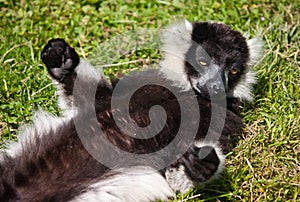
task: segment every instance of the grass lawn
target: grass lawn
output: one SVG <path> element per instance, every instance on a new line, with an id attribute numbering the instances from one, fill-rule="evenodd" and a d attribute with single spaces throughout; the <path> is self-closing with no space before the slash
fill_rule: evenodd
<path id="1" fill-rule="evenodd" d="M 227 168 L 225 173 L 217 180 L 206 186 L 200 187 L 183 196 L 177 196 L 179 201 L 300 201 L 300 16 L 300 0 L 281 1 L 222 1 L 180 1 L 176 0 L 162 1 L 136 1 L 132 0 L 122 1 L 107 1 L 85 0 L 80 3 L 73 1 L 51 1 L 41 0 L 23 1 L 1 0 L 0 25 L 0 129 L 1 141 L 16 139 L 18 127 L 30 121 L 34 110 L 42 108 L 56 114 L 60 113 L 57 104 L 55 90 L 40 59 L 42 48 L 50 38 L 59 37 L 66 39 L 83 57 L 88 57 L 94 54 L 97 49 L 97 45 L 107 41 L 119 34 L 139 28 L 160 28 L 179 19 L 185 18 L 191 21 L 221 21 L 251 36 L 262 35 L 265 41 L 266 52 L 261 64 L 255 67 L 258 73 L 259 81 L 255 91 L 255 101 L 251 103 L 245 103 L 242 111 L 246 125 L 244 132 L 239 138 L 236 146 L 227 156 Z M 107 75 L 133 68 L 141 67 L 146 60 L 156 63 L 160 56 L 158 51 L 151 51 L 120 58 L 120 62 L 137 61 L 126 65 L 117 66 L 104 70 Z"/>

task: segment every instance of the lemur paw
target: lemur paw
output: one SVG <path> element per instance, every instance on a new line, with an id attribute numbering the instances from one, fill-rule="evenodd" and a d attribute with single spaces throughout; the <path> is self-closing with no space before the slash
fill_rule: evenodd
<path id="1" fill-rule="evenodd" d="M 194 147 L 184 154 L 182 158 L 180 163 L 184 165 L 186 174 L 196 183 L 203 183 L 208 181 L 212 179 L 218 172 L 222 160 L 219 158 L 223 157 L 219 156 L 215 148 L 211 146 L 203 146 L 201 147 Z"/>
<path id="2" fill-rule="evenodd" d="M 59 39 L 51 39 L 48 43 L 44 48 L 41 54 L 41 58 L 42 60 L 45 64 L 47 68 L 50 75 L 55 79 L 59 80 L 63 80 L 66 75 L 73 72 L 76 67 L 79 63 L 79 57 L 74 48 L 70 47 L 65 41 L 66 40 L 61 39 L 57 38 Z"/>
<path id="3" fill-rule="evenodd" d="M 212 145 L 203 145 L 199 146 L 199 147 L 195 145 L 189 148 L 189 149 L 179 160 L 179 161 L 167 168 L 165 172 L 165 176 L 167 181 L 172 189 L 177 192 L 184 194 L 190 189 L 200 184 L 205 183 L 209 181 L 215 177 L 218 172 L 222 171 L 224 162 L 224 155 L 220 153 L 220 149 L 211 144 Z"/>

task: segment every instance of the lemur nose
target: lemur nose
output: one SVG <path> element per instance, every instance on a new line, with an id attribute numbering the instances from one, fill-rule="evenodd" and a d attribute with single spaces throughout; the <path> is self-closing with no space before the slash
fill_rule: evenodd
<path id="1" fill-rule="evenodd" d="M 216 80 L 212 81 L 209 85 L 208 83 L 209 92 L 212 94 L 210 95 L 222 95 L 226 94 L 226 89 L 225 85 L 221 79 Z"/>
<path id="2" fill-rule="evenodd" d="M 218 93 L 222 92 L 223 87 L 222 89 L 221 86 L 217 84 L 214 84 L 212 87 L 212 93 L 215 94 L 220 94 Z"/>

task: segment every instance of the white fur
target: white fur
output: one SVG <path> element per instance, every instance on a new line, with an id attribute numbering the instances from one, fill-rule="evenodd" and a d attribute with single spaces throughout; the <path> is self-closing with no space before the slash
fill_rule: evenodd
<path id="1" fill-rule="evenodd" d="M 164 53 L 164 59 L 160 63 L 161 69 L 160 67 L 160 72 L 162 76 L 174 82 L 174 86 L 178 87 L 185 91 L 191 89 L 191 86 L 188 80 L 186 73 L 184 72 L 185 54 L 192 45 L 191 35 L 192 31 L 192 25 L 188 20 L 175 24 L 166 28 L 162 34 L 162 43 L 163 43 L 161 48 Z"/>
<path id="2" fill-rule="evenodd" d="M 178 191 L 183 194 L 184 194 L 189 190 L 195 186 L 195 183 L 186 175 L 184 166 L 181 165 L 177 168 L 173 168 L 171 167 L 167 169 L 165 174 L 168 182 L 170 186 L 174 191 Z M 218 177 L 223 171 L 225 167 L 225 157 L 223 153 L 221 148 L 219 147 L 217 143 L 210 142 L 204 141 L 198 141 L 193 144 L 198 148 L 206 146 L 210 146 L 214 148 L 219 159 L 220 163 L 216 172 L 212 178 L 208 181 L 204 183 L 206 183 Z"/>
<path id="3" fill-rule="evenodd" d="M 6 149 L 1 153 L 5 153 L 4 152 L 8 155 L 14 157 L 20 155 L 21 155 L 22 151 L 29 150 L 31 146 L 35 143 L 37 139 L 42 137 L 43 134 L 48 134 L 51 130 L 55 132 L 60 126 L 60 125 L 65 123 L 68 119 L 69 118 L 64 118 L 58 117 L 49 113 L 45 111 L 39 110 L 33 115 L 33 123 L 24 126 L 19 129 L 18 140 L 16 141 L 10 141 L 6 142 Z"/>
<path id="4" fill-rule="evenodd" d="M 185 29 L 191 33 L 193 29 L 193 27 L 192 23 L 187 20 L 184 20 L 185 25 Z"/>
<path id="5" fill-rule="evenodd" d="M 257 83 L 257 79 L 256 74 L 253 70 L 249 69 L 248 69 L 246 73 L 243 75 L 241 77 L 238 84 L 235 87 L 232 94 L 233 97 L 238 98 L 242 100 L 247 100 L 245 101 L 251 102 L 253 99 L 253 92 L 252 94 L 253 89 L 253 85 Z"/>
<path id="6" fill-rule="evenodd" d="M 18 155 L 21 151 L 35 142 L 36 138 L 40 138 L 40 135 L 48 134 L 50 130 L 56 131 L 59 126 L 69 120 L 75 115 L 77 110 L 73 105 L 73 96 L 67 96 L 64 91 L 63 84 L 62 84 L 54 80 L 52 82 L 56 85 L 58 97 L 58 106 L 62 109 L 63 113 L 63 117 L 58 117 L 47 112 L 42 110 L 35 112 L 33 116 L 33 123 L 24 126 L 19 129 L 18 141 L 6 141 L 6 150 L 1 152 L 5 152 L 9 155 L 13 156 Z M 91 64 L 83 60 L 81 60 L 79 64 L 75 70 L 76 73 L 82 75 L 82 79 L 83 78 L 89 81 L 92 79 L 97 79 L 97 81 L 101 79 L 105 79 L 101 71 L 95 70 Z"/>
<path id="7" fill-rule="evenodd" d="M 192 180 L 187 176 L 185 172 L 185 168 L 183 165 L 179 165 L 179 167 L 178 168 L 174 167 L 170 167 L 166 169 L 165 175 L 170 187 L 175 191 L 178 191 L 183 194 L 187 193 L 187 192 L 195 186 Z"/>
<path id="8" fill-rule="evenodd" d="M 252 66 L 257 64 L 259 62 L 263 55 L 264 51 L 264 43 L 262 39 L 263 38 L 257 37 L 247 41 L 247 44 L 249 49 L 249 53 L 250 55 L 249 60 L 247 64 L 247 68 L 244 75 L 241 77 L 239 83 L 234 88 L 232 96 L 237 98 L 251 102 L 253 99 L 253 95 L 252 93 L 253 89 L 253 85 L 257 83 L 257 79 L 255 71 L 252 70 Z"/>
<path id="9" fill-rule="evenodd" d="M 85 59 L 80 59 L 80 61 L 79 65 L 75 68 L 75 72 L 78 74 L 76 75 L 80 74 L 81 76 L 86 78 L 86 80 L 93 80 L 100 81 L 98 80 L 103 79 L 105 80 L 102 69 L 95 69 L 89 62 L 84 60 Z"/>
<path id="10" fill-rule="evenodd" d="M 261 59 L 264 53 L 264 42 L 262 38 L 260 37 L 257 37 L 247 40 L 247 43 L 249 50 L 250 55 L 248 63 L 247 63 L 249 67 L 250 67 L 257 64 Z"/>
<path id="11" fill-rule="evenodd" d="M 89 186 L 87 191 L 73 199 L 72 202 L 133 202 L 154 201 L 160 199 L 165 201 L 169 198 L 174 196 L 173 192 L 164 178 L 156 171 L 149 167 L 144 167 L 140 166 L 119 170 L 117 171 L 121 173 L 119 173 L 106 178 Z"/>
<path id="12" fill-rule="evenodd" d="M 65 117 L 72 117 L 76 114 L 76 110 L 74 110 L 72 109 L 73 103 L 73 96 L 71 95 L 67 95 L 66 96 L 65 91 L 63 86 L 64 85 L 53 79 L 52 80 L 53 83 L 56 87 L 56 93 L 58 97 L 58 106 L 62 111 L 62 115 Z"/>
<path id="13" fill-rule="evenodd" d="M 53 80 L 53 82 L 58 90 L 56 92 L 58 96 L 58 105 L 62 111 L 64 117 L 73 117 L 75 116 L 77 112 L 77 108 L 73 104 L 73 95 L 66 95 L 65 92 L 63 84 L 62 84 L 55 80 Z M 83 78 L 88 81 L 95 80 L 98 82 L 100 79 L 106 81 L 102 70 L 97 70 L 88 62 L 82 59 L 80 59 L 80 63 L 78 65 L 75 69 L 75 71 L 79 76 L 80 74 L 80 78 Z"/>

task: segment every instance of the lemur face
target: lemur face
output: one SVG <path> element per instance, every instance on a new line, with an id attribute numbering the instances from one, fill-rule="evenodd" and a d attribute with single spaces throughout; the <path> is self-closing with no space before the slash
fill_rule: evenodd
<path id="1" fill-rule="evenodd" d="M 204 96 L 212 96 L 224 93 L 225 95 L 232 93 L 234 86 L 238 83 L 246 68 L 249 56 L 249 52 L 246 40 L 240 33 L 223 24 L 217 23 L 210 23 L 205 22 L 201 23 L 193 23 L 193 30 L 191 35 L 192 39 L 192 45 L 186 54 L 185 70 L 188 76 L 190 82 L 193 89 Z"/>
<path id="2" fill-rule="evenodd" d="M 164 44 L 163 48 L 166 56 L 162 64 L 162 71 L 167 78 L 175 81 L 179 87 L 186 89 L 192 89 L 202 96 L 207 97 L 218 95 L 222 95 L 229 97 L 237 98 L 251 101 L 252 97 L 252 87 L 256 82 L 255 72 L 251 70 L 251 66 L 255 64 L 259 60 L 262 55 L 263 49 L 263 44 L 261 40 L 257 38 L 247 41 L 240 32 L 234 30 L 222 23 L 211 23 L 207 22 L 193 23 L 185 21 L 185 25 L 180 24 L 169 28 L 163 40 Z M 171 55 L 173 50 L 177 50 L 176 54 Z M 169 36 L 173 32 L 173 38 Z M 173 70 L 176 74 L 170 74 Z"/>

